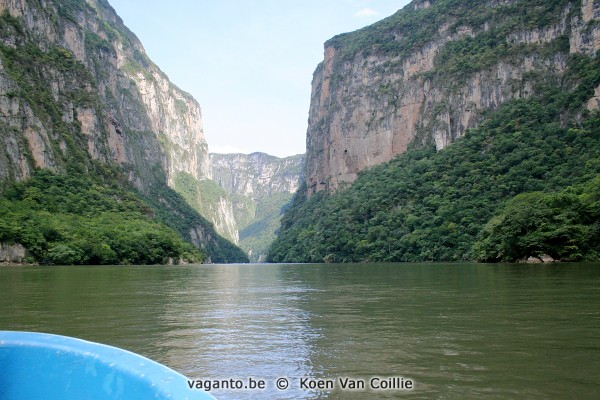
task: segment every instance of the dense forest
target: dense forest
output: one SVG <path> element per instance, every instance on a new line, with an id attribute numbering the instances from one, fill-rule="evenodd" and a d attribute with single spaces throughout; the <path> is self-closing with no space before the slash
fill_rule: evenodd
<path id="1" fill-rule="evenodd" d="M 564 78 L 557 82 L 544 76 L 532 76 L 536 95 L 528 99 L 516 99 L 486 113 L 481 124 L 450 146 L 437 152 L 433 146 L 415 146 L 390 162 L 364 171 L 350 187 L 332 194 L 321 192 L 307 199 L 305 187 L 298 192 L 283 219 L 278 238 L 270 249 L 269 262 L 424 261 L 449 260 L 512 261 L 545 254 L 561 260 L 597 260 L 600 256 L 600 113 L 587 111 L 584 106 L 600 82 L 600 64 L 596 58 L 574 54 L 569 56 Z"/>
<path id="2" fill-rule="evenodd" d="M 15 183 L 4 191 L 0 199 L 0 242 L 23 244 L 28 251 L 28 258 L 24 261 L 55 265 L 100 264 L 155 264 L 201 262 L 207 261 L 207 254 L 183 239 L 176 230 L 178 226 L 170 227 L 160 221 L 160 209 L 154 208 L 137 195 L 115 184 L 107 185 L 89 178 L 54 174 L 46 170 L 39 170 L 28 181 Z M 243 258 L 243 254 L 225 254 L 224 249 L 212 248 L 207 251 L 220 262 L 230 257 Z M 188 216 L 194 218 L 194 213 L 190 212 Z"/>

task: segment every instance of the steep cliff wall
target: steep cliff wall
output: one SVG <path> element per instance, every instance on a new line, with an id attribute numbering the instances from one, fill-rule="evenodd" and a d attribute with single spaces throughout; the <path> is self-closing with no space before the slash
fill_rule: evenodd
<path id="1" fill-rule="evenodd" d="M 127 29 L 106 0 L 0 0 L 1 25 L 0 62 L 0 179 L 1 186 L 28 178 L 35 168 L 44 168 L 60 173 L 92 174 L 104 171 L 105 167 L 118 166 L 130 182 L 151 204 L 179 216 L 164 217 L 166 221 L 177 219 L 184 224 L 177 198 L 167 191 L 166 185 L 173 186 L 178 174 L 185 173 L 199 181 L 210 178 L 208 150 L 203 132 L 200 106 L 190 95 L 173 85 L 166 76 L 147 56 L 137 37 Z M 179 229 L 186 238 L 203 247 L 218 239 L 211 226 L 191 217 L 187 227 Z"/>
<path id="2" fill-rule="evenodd" d="M 199 180 L 190 174 L 183 172 L 179 172 L 175 177 L 173 184 L 174 189 L 183 196 L 187 203 L 214 225 L 216 231 L 221 235 L 237 245 L 239 245 L 239 238 L 238 225 L 235 219 L 234 214 L 232 201 L 227 193 L 213 181 L 207 179 Z"/>
<path id="3" fill-rule="evenodd" d="M 225 192 L 233 205 L 235 220 L 240 231 L 240 245 L 247 253 L 252 261 L 257 262 L 264 261 L 267 249 L 275 237 L 275 231 L 279 226 L 282 209 L 291 199 L 293 194 L 298 188 L 301 181 L 304 162 L 304 155 L 299 155 L 283 158 L 279 158 L 262 153 L 247 154 L 211 154 L 212 178 Z"/>
<path id="4" fill-rule="evenodd" d="M 200 107 L 192 97 L 172 84 L 161 70 L 149 60 L 139 40 L 129 31 L 106 1 L 96 0 L 59 2 L 49 1 L 44 2 L 0 0 L 0 10 L 20 19 L 25 28 L 24 37 L 17 34 L 3 37 L 5 46 L 16 49 L 28 42 L 36 42 L 41 50 L 63 49 L 65 58 L 72 58 L 82 64 L 87 74 L 84 83 L 50 67 L 43 73 L 50 83 L 52 96 L 57 103 L 64 122 L 78 124 L 90 157 L 103 161 L 112 160 L 130 167 L 133 180 L 142 190 L 147 183 L 146 165 L 150 163 L 159 165 L 171 183 L 177 172 L 187 172 L 199 179 L 209 178 L 209 163 L 207 147 L 202 128 Z M 4 120 L 13 128 L 24 130 L 28 149 L 23 149 L 25 144 L 14 139 L 12 148 L 7 153 L 12 162 L 11 167 L 1 168 L 17 179 L 28 176 L 28 171 L 34 166 L 60 170 L 59 156 L 54 154 L 52 139 L 49 135 L 49 129 L 31 107 L 12 95 L 19 85 L 5 75 L 0 80 L 2 89 L 0 109 Z M 88 101 L 63 101 L 75 90 L 88 93 L 93 98 Z M 33 157 L 33 163 L 18 156 L 29 152 Z"/>
<path id="5" fill-rule="evenodd" d="M 592 55 L 600 48 L 600 2 L 596 0 L 569 1 L 565 0 L 547 1 L 488 0 L 482 1 L 419 0 L 413 2 L 393 16 L 371 26 L 352 33 L 336 36 L 325 44 L 325 57 L 314 73 L 307 138 L 306 179 L 309 195 L 322 190 L 333 191 L 354 181 L 360 171 L 387 161 L 406 151 L 409 146 L 434 143 L 438 151 L 464 135 L 466 129 L 478 126 L 482 114 L 512 99 L 530 97 L 535 83 L 543 79 L 549 83 L 561 80 L 568 57 L 576 53 Z M 588 108 L 598 108 L 598 101 L 597 96 L 589 102 Z"/>
<path id="6" fill-rule="evenodd" d="M 300 176 L 303 163 L 304 155 L 299 155 L 283 158 L 276 157 L 263 153 L 258 152 L 247 155 L 243 154 L 210 154 L 212 170 L 212 178 L 229 193 L 250 197 L 256 199 L 266 195 L 283 192 L 294 193 L 297 189 L 299 184 L 298 180 Z"/>

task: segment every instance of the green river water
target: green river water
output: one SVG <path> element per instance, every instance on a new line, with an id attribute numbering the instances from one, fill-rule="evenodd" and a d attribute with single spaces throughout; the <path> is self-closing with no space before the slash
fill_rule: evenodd
<path id="1" fill-rule="evenodd" d="M 249 377 L 266 382 L 264 390 L 216 390 L 211 393 L 220 399 L 365 399 L 378 398 L 439 399 L 600 399 L 600 264 L 512 265 L 459 264 L 270 264 L 245 265 L 51 267 L 0 267 L 0 330 L 27 330 L 67 335 L 121 347 L 159 361 L 197 381 L 235 379 L 247 384 Z M 384 381 L 397 386 L 412 382 L 412 390 L 400 387 L 375 390 Z M 350 390 L 341 387 L 346 378 L 366 387 Z M 287 379 L 287 390 L 275 388 L 279 378 Z"/>

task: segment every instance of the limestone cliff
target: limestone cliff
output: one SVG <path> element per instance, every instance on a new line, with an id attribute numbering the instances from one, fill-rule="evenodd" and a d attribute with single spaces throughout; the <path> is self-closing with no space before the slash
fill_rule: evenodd
<path id="1" fill-rule="evenodd" d="M 221 235 L 237 245 L 239 245 L 239 236 L 238 227 L 234 215 L 232 202 L 227 193 L 214 182 L 208 179 L 198 180 L 188 173 L 183 172 L 179 172 L 175 177 L 173 184 L 174 189 L 183 196 L 187 203 L 214 225 L 216 231 Z"/>
<path id="2" fill-rule="evenodd" d="M 297 189 L 304 155 L 299 155 L 282 158 L 275 157 L 264 153 L 257 152 L 248 155 L 244 154 L 210 154 L 213 179 L 230 194 L 242 195 L 256 199 L 268 195 L 281 192 L 294 193 Z"/>
<path id="3" fill-rule="evenodd" d="M 61 77 L 61 71 L 46 71 L 58 79 L 50 81 L 52 95 L 58 102 L 78 85 L 82 85 L 78 89 L 88 93 L 97 93 L 101 104 L 68 101 L 60 104 L 64 122 L 78 124 L 86 140 L 86 147 L 90 157 L 104 161 L 113 160 L 121 164 L 131 166 L 132 178 L 140 187 L 144 187 L 147 176 L 144 170 L 148 161 L 159 164 L 171 183 L 177 171 L 187 172 L 199 179 L 207 178 L 209 173 L 208 151 L 202 128 L 200 107 L 192 97 L 172 84 L 161 70 L 148 59 L 140 42 L 123 24 L 112 8 L 104 0 L 71 1 L 63 2 L 47 1 L 43 2 L 0 0 L 0 12 L 8 12 L 11 16 L 20 18 L 26 29 L 27 38 L 36 42 L 43 51 L 54 47 L 66 50 L 65 57 L 72 57 L 83 65 L 89 73 L 87 82 L 75 82 Z M 2 119 L 12 127 L 25 131 L 33 161 L 19 160 L 19 155 L 27 153 L 24 149 L 7 150 L 8 157 L 16 168 L 1 168 L 17 179 L 27 176 L 33 166 L 60 170 L 59 157 L 53 151 L 48 129 L 30 107 L 12 95 L 16 86 L 6 74 L 6 68 L 2 68 Z M 2 37 L 6 46 L 17 47 L 22 37 Z"/>
<path id="4" fill-rule="evenodd" d="M 301 178 L 304 159 L 303 154 L 284 158 L 279 158 L 262 153 L 247 154 L 210 154 L 212 173 L 212 178 L 224 191 L 232 202 L 235 220 L 240 231 L 240 245 L 248 254 L 251 261 L 258 262 L 264 261 L 268 247 L 275 237 L 275 231 L 278 227 L 282 209 L 291 199 L 293 194 L 298 188 Z"/>
<path id="5" fill-rule="evenodd" d="M 600 48 L 600 0 L 569 1 L 565 0 L 547 1 L 494 0 L 474 1 L 416 0 L 394 15 L 371 26 L 355 32 L 334 37 L 325 44 L 324 59 L 314 73 L 307 137 L 306 180 L 309 195 L 322 190 L 333 191 L 354 181 L 360 171 L 387 161 L 406 151 L 409 146 L 434 143 L 438 151 L 464 135 L 466 130 L 477 126 L 482 114 L 511 99 L 531 97 L 535 81 L 550 82 L 561 79 L 568 56 L 577 53 L 592 55 Z M 598 108 L 598 87 L 595 98 L 589 101 L 588 108 Z"/>
<path id="6" fill-rule="evenodd" d="M 0 90 L 0 183 L 26 179 L 35 168 L 45 168 L 59 173 L 74 172 L 86 174 L 114 164 L 124 172 L 131 185 L 157 206 L 174 212 L 171 195 L 164 191 L 166 185 L 173 186 L 178 174 L 187 174 L 198 181 L 210 178 L 208 150 L 203 132 L 200 106 L 191 96 L 171 83 L 166 75 L 148 58 L 140 41 L 124 24 L 106 0 L 0 0 L 1 27 Z M 190 223 L 183 234 L 202 248 L 217 236 L 210 225 Z"/>

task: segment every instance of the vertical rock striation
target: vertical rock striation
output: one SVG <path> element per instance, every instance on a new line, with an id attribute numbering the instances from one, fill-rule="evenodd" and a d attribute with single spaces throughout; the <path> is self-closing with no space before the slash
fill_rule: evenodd
<path id="1" fill-rule="evenodd" d="M 306 179 L 309 195 L 322 190 L 333 191 L 354 181 L 360 171 L 392 159 L 412 145 L 434 144 L 439 151 L 464 135 L 466 130 L 477 126 L 482 113 L 512 99 L 532 96 L 535 81 L 561 79 L 568 57 L 574 54 L 593 55 L 600 47 L 600 2 L 592 0 L 546 2 L 511 0 L 466 1 L 454 4 L 451 10 L 446 1 L 418 1 L 413 2 L 391 17 L 356 32 L 337 36 L 325 43 L 324 60 L 314 72 L 307 136 Z M 598 95 L 587 105 L 590 109 L 598 107 Z M 518 21 L 519 29 L 513 30 L 514 21 Z"/>
<path id="2" fill-rule="evenodd" d="M 140 41 L 130 32 L 107 2 L 102 0 L 70 1 L 65 2 L 49 1 L 44 2 L 0 0 L 0 12 L 20 19 L 24 25 L 27 39 L 38 43 L 42 51 L 54 48 L 66 50 L 65 55 L 81 63 L 89 73 L 85 82 L 75 81 L 50 67 L 45 72 L 51 80 L 52 97 L 59 103 L 65 124 L 77 122 L 85 139 L 87 152 L 91 158 L 103 161 L 112 161 L 131 167 L 133 180 L 144 189 L 148 175 L 143 171 L 148 163 L 159 165 L 170 183 L 177 172 L 187 172 L 199 179 L 209 178 L 208 148 L 203 134 L 200 106 L 190 95 L 176 87 L 160 69 L 149 60 Z M 3 73 L 0 77 L 0 109 L 4 120 L 12 127 L 26 131 L 27 143 L 21 143 L 16 150 L 7 153 L 17 168 L 7 168 L 17 180 L 26 176 L 33 166 L 61 170 L 52 150 L 48 130 L 35 112 L 18 98 L 9 96 L 18 85 Z M 98 96 L 99 102 L 82 102 L 64 101 L 76 88 Z M 27 144 L 33 156 L 33 163 L 19 162 L 18 155 L 27 152 L 19 147 Z M 20 43 L 8 40 L 4 46 L 17 47 Z"/>
<path id="3" fill-rule="evenodd" d="M 264 153 L 257 152 L 250 154 L 210 154 L 213 180 L 230 194 L 246 196 L 256 199 L 260 197 L 282 192 L 293 193 L 298 189 L 300 175 L 304 155 L 299 155 L 282 158 L 275 157 Z"/>

